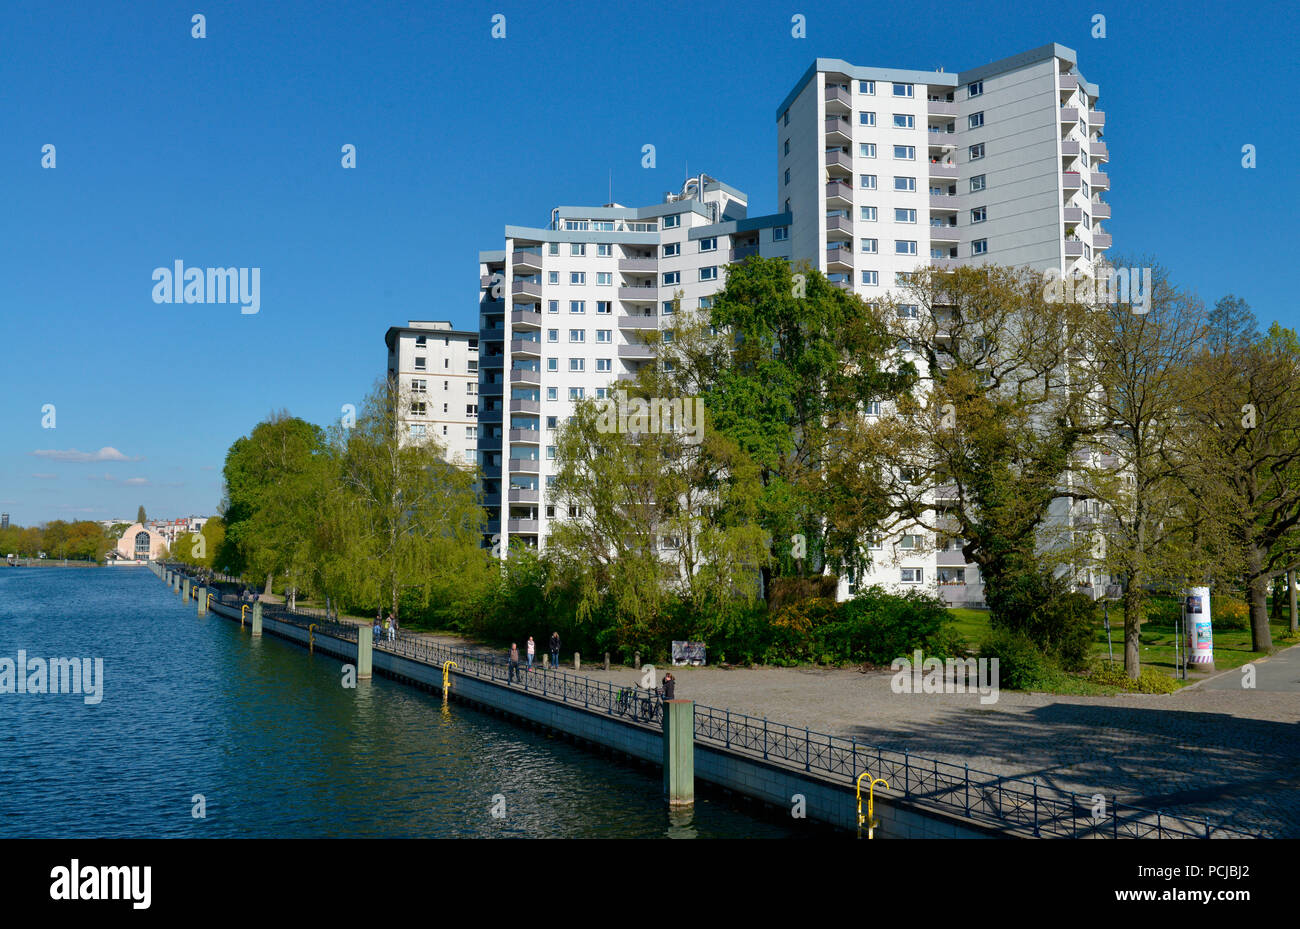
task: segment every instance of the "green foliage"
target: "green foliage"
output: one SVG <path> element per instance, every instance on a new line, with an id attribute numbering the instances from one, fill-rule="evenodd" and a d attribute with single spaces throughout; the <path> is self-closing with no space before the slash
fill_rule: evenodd
<path id="1" fill-rule="evenodd" d="M 1099 661 L 1090 669 L 1088 677 L 1092 682 L 1104 686 L 1115 687 L 1126 692 L 1153 694 L 1166 694 L 1178 690 L 1178 683 L 1170 676 L 1150 667 L 1143 667 L 1137 680 L 1132 680 L 1124 669 L 1122 665 Z"/>
<path id="2" fill-rule="evenodd" d="M 1006 613 L 993 612 L 989 623 L 993 629 L 1023 634 L 1064 670 L 1082 670 L 1086 665 L 1096 614 L 1096 604 L 1087 596 L 1076 591 L 1068 591 L 1063 581 L 1044 574 L 1033 574 L 1012 579 L 1022 590 L 1032 589 L 1033 593 L 1024 597 L 1024 609 L 1013 609 Z"/>
<path id="3" fill-rule="evenodd" d="M 1249 606 L 1245 600 L 1231 595 L 1211 595 L 1211 619 L 1214 628 L 1238 630 L 1246 630 L 1250 628 L 1250 611 Z"/>
<path id="4" fill-rule="evenodd" d="M 103 561 L 107 551 L 115 546 L 116 540 L 97 523 L 89 521 L 68 522 L 56 520 L 39 527 L 24 527 L 12 524 L 6 530 L 0 530 L 0 557 L 11 553 L 23 557 L 35 557 L 43 550 L 50 559 L 89 561 Z"/>
<path id="5" fill-rule="evenodd" d="M 980 658 L 997 658 L 999 687 L 1007 689 L 1027 691 L 1051 689 L 1062 676 L 1054 660 L 1024 633 L 1004 628 L 996 628 L 980 647 Z"/>

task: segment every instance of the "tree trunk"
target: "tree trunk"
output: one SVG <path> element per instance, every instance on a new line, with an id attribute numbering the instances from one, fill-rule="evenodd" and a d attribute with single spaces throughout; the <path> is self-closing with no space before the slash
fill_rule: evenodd
<path id="1" fill-rule="evenodd" d="M 1294 568 L 1288 572 L 1287 579 L 1289 610 L 1289 631 L 1293 634 L 1300 630 L 1300 626 L 1298 626 L 1297 607 L 1297 573 Z"/>
<path id="2" fill-rule="evenodd" d="M 1123 597 L 1124 618 L 1124 666 L 1128 677 L 1132 680 L 1138 680 L 1140 673 L 1140 630 L 1143 614 L 1141 582 L 1140 575 L 1136 575 L 1128 581 Z"/>
<path id="3" fill-rule="evenodd" d="M 1272 647 L 1271 631 L 1269 626 L 1266 599 L 1268 580 L 1264 566 L 1266 552 L 1259 545 L 1251 545 L 1248 551 L 1248 563 L 1247 582 L 1250 612 L 1250 620 L 1252 640 L 1252 652 L 1266 652 Z"/>
<path id="4" fill-rule="evenodd" d="M 1280 621 L 1282 614 L 1282 602 L 1283 588 L 1285 584 L 1285 575 L 1277 575 L 1272 580 L 1272 594 L 1270 608 L 1270 616 L 1273 621 Z"/>

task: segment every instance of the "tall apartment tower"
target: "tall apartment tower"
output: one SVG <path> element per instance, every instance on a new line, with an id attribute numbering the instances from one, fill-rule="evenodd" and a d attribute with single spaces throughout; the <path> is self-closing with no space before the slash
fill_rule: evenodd
<path id="1" fill-rule="evenodd" d="M 836 59 L 817 59 L 777 109 L 778 201 L 790 216 L 792 259 L 812 261 L 837 283 L 871 301 L 898 287 L 900 276 L 927 266 L 945 270 L 968 264 L 992 263 L 1086 273 L 1112 243 L 1101 222 L 1110 218 L 1110 207 L 1100 199 L 1110 183 L 1102 168 L 1109 155 L 1101 137 L 1106 117 L 1096 107 L 1099 90 L 1076 72 L 1074 51 L 1052 44 L 964 72 L 920 71 L 858 66 Z M 839 595 L 849 596 L 857 584 L 937 586 L 949 603 L 982 603 L 983 589 L 976 566 L 966 563 L 957 541 L 936 552 L 925 534 L 914 528 L 872 543 L 874 566 L 865 577 L 845 579 Z M 1049 518 L 1083 526 L 1068 504 L 1059 502 Z M 1095 595 L 1102 581 L 1088 577 Z"/>
<path id="2" fill-rule="evenodd" d="M 552 520 L 567 518 L 548 496 L 555 472 L 556 428 L 572 414 L 577 399 L 602 397 L 654 359 L 654 346 L 676 313 L 704 309 L 724 283 L 726 266 L 754 254 L 789 258 L 789 213 L 748 218 L 746 194 L 707 175 L 698 175 L 651 207 L 631 208 L 612 203 L 597 207 L 556 207 L 547 228 L 506 226 L 504 249 L 480 252 L 481 369 L 478 448 L 489 518 L 488 543 L 503 553 L 511 539 L 530 547 L 543 547 Z"/>
<path id="3" fill-rule="evenodd" d="M 471 467 L 477 459 L 478 429 L 479 333 L 470 331 L 455 330 L 448 321 L 411 321 L 404 327 L 390 327 L 384 338 L 388 349 L 388 377 L 396 381 L 402 396 L 401 428 L 405 441 L 422 442 L 433 439 L 443 448 L 448 462 Z"/>

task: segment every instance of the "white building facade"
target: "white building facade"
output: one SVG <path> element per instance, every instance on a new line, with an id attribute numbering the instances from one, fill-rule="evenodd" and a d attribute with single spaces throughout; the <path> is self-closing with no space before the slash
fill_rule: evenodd
<path id="1" fill-rule="evenodd" d="M 385 340 L 388 350 L 387 376 L 397 384 L 401 398 L 400 428 L 403 442 L 423 444 L 435 440 L 449 462 L 468 467 L 473 466 L 477 458 L 479 397 L 479 332 L 454 330 L 449 321 L 411 321 L 404 327 L 392 327 L 386 332 Z"/>

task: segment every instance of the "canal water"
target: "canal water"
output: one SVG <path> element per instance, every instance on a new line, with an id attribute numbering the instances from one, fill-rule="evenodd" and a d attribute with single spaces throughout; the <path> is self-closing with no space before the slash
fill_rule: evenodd
<path id="1" fill-rule="evenodd" d="M 812 828 L 749 815 L 720 799 L 699 796 L 692 817 L 670 817 L 663 802 L 659 770 L 623 764 L 560 740 L 377 677 L 350 690 L 341 686 L 341 662 L 268 637 L 254 639 L 229 620 L 210 614 L 202 619 L 146 569 L 0 568 L 0 658 L 102 658 L 103 700 L 89 706 L 81 694 L 0 693 L 0 837 L 779 837 L 815 835 Z M 206 817 L 193 815 L 202 802 Z"/>

